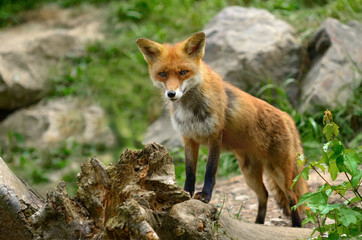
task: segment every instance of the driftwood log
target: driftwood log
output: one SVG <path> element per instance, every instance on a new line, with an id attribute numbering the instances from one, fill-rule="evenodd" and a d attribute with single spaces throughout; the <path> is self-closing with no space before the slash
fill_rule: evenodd
<path id="1" fill-rule="evenodd" d="M 0 157 L 0 239 L 147 239 L 255 239 L 286 239 L 307 238 L 312 230 L 277 227 L 270 227 L 240 222 L 224 214 L 219 217 L 217 208 L 211 204 L 207 204 L 193 199 L 175 183 L 174 167 L 171 156 L 163 146 L 156 144 L 147 144 L 143 150 L 139 151 L 126 150 L 121 156 L 119 161 L 106 167 L 96 158 L 90 159 L 82 165 L 81 171 L 78 175 L 78 190 L 75 198 L 69 198 L 66 189 L 65 182 L 60 182 L 55 190 L 50 190 L 47 194 L 46 199 L 42 199 L 25 184 L 17 178 Z"/>

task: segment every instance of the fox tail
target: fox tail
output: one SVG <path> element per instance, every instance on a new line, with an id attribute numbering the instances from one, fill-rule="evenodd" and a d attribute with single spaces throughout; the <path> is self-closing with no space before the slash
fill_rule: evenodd
<path id="1" fill-rule="evenodd" d="M 283 213 L 287 216 L 291 216 L 291 211 L 288 200 L 287 199 L 285 194 L 272 177 L 269 182 L 271 187 L 274 192 L 277 203 L 280 208 L 283 209 Z M 293 185 L 292 191 L 295 195 L 298 200 L 303 194 L 309 192 L 309 189 L 305 179 L 302 177 L 300 177 L 297 182 Z M 297 164 L 296 162 L 295 162 L 293 170 L 293 179 L 300 173 L 300 169 Z M 305 211 L 305 206 L 303 205 L 298 207 L 298 212 L 302 215 L 304 215 Z"/>

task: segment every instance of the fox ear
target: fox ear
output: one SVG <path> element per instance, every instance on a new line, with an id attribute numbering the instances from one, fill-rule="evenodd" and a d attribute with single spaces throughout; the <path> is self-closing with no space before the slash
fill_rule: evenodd
<path id="1" fill-rule="evenodd" d="M 203 57 L 204 53 L 204 52 L 206 41 L 205 33 L 201 32 L 193 35 L 187 39 L 185 40 L 184 45 L 185 43 L 185 47 L 184 49 L 186 54 L 193 58 L 200 59 Z"/>
<path id="2" fill-rule="evenodd" d="M 141 53 L 143 54 L 144 58 L 148 64 L 152 63 L 153 62 L 160 56 L 161 52 L 162 45 L 156 42 L 143 38 L 139 38 L 141 39 L 137 39 L 136 43 Z"/>

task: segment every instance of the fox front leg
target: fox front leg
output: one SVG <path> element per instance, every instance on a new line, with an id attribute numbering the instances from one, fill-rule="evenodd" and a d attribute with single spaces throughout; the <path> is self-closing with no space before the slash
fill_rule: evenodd
<path id="1" fill-rule="evenodd" d="M 197 162 L 198 158 L 199 144 L 193 140 L 191 139 L 184 138 L 184 143 L 185 159 L 186 175 L 186 179 L 184 187 L 184 190 L 190 193 L 191 198 L 192 197 L 195 190 L 196 174 Z"/>
<path id="2" fill-rule="evenodd" d="M 208 155 L 208 159 L 206 169 L 204 185 L 202 191 L 195 194 L 194 198 L 203 201 L 203 202 L 208 203 L 211 199 L 212 193 L 215 183 L 216 174 L 218 169 L 219 164 L 219 160 L 222 142 L 222 136 L 221 134 L 216 137 L 209 140 L 208 149 L 209 147 Z"/>

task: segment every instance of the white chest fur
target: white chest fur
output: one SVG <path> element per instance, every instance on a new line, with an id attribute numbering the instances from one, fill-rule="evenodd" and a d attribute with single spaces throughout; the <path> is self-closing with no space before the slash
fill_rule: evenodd
<path id="1" fill-rule="evenodd" d="M 171 115 L 171 120 L 174 127 L 177 130 L 185 137 L 191 138 L 204 137 L 208 136 L 214 133 L 216 129 L 216 118 L 214 114 L 210 110 L 207 101 L 204 99 L 193 99 L 187 102 L 183 101 L 172 103 L 173 112 Z"/>

